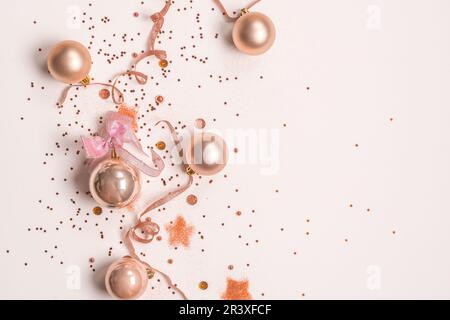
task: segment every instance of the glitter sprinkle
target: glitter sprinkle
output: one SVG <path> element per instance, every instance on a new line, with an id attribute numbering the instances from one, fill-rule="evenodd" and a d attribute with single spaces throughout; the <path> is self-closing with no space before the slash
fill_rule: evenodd
<path id="1" fill-rule="evenodd" d="M 227 287 L 225 292 L 223 293 L 222 298 L 225 300 L 251 300 L 252 298 L 248 290 L 249 286 L 249 284 L 248 280 L 238 281 L 228 278 L 227 281 Z"/>
<path id="2" fill-rule="evenodd" d="M 103 211 L 101 207 L 97 206 L 98 207 L 94 207 L 92 211 L 94 215 L 101 215 Z"/>
<path id="3" fill-rule="evenodd" d="M 205 281 L 201 281 L 199 284 L 199 288 L 202 290 L 206 290 L 208 287 L 208 283 Z"/>
<path id="4" fill-rule="evenodd" d="M 169 244 L 172 246 L 183 245 L 181 246 L 188 247 L 190 244 L 190 238 L 193 232 L 194 228 L 193 226 L 187 224 L 184 218 L 180 216 L 178 216 L 173 224 L 166 225 L 166 229 L 169 234 Z"/>

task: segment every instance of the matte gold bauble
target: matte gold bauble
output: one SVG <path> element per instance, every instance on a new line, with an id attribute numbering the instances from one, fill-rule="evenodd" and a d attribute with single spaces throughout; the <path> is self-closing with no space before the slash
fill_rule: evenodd
<path id="1" fill-rule="evenodd" d="M 233 41 L 236 47 L 242 52 L 251 55 L 259 55 L 264 53 L 270 49 L 275 41 L 276 33 L 275 26 L 269 17 L 261 13 L 243 11 L 242 14 L 235 23 L 232 34 Z"/>

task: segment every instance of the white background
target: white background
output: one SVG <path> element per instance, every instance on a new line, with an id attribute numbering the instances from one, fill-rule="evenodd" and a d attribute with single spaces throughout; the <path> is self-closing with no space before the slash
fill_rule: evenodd
<path id="1" fill-rule="evenodd" d="M 180 214 L 205 236 L 193 235 L 190 248 L 171 249 L 163 226 L 163 240 L 140 248 L 147 260 L 170 275 L 191 299 L 219 299 L 225 290 L 227 277 L 249 280 L 249 291 L 254 299 L 383 298 L 450 298 L 450 260 L 448 246 L 450 239 L 450 131 L 450 2 L 446 0 L 344 0 L 286 1 L 265 0 L 253 9 L 270 15 L 277 28 L 277 40 L 271 52 L 256 58 L 238 53 L 228 39 L 232 25 L 225 22 L 211 0 L 177 0 L 167 17 L 159 48 L 166 49 L 172 62 L 168 76 L 164 79 L 154 57 L 141 68 L 155 78 L 145 87 L 146 101 L 139 101 L 144 128 L 139 135 L 149 146 L 162 139 L 170 143 L 164 130 L 153 130 L 148 138 L 146 129 L 162 118 L 193 128 L 194 119 L 205 118 L 209 128 L 224 132 L 231 129 L 276 130 L 280 144 L 271 156 L 280 161 L 276 175 L 260 174 L 267 164 L 231 164 L 210 184 L 204 177 L 191 191 L 168 204 L 164 213 L 151 215 L 162 226 Z M 2 110 L 0 119 L 1 157 L 0 298 L 108 299 L 102 283 L 106 266 L 127 252 L 119 242 L 125 229 L 133 223 L 136 212 L 105 211 L 102 216 L 85 215 L 96 205 L 85 193 L 87 172 L 83 165 L 84 155 L 74 153 L 82 147 L 74 141 L 89 128 L 96 132 L 98 116 L 113 108 L 111 102 L 100 100 L 97 87 L 79 91 L 77 100 L 58 110 L 55 105 L 64 86 L 49 77 L 44 67 L 48 49 L 59 40 L 74 39 L 90 46 L 94 62 L 91 75 L 102 82 L 128 67 L 133 53 L 144 49 L 151 26 L 148 16 L 163 7 L 163 0 L 97 1 L 66 0 L 4 1 L 0 20 L 3 45 L 0 51 Z M 139 201 L 138 208 L 174 187 L 174 181 L 163 187 L 160 178 L 152 178 Z M 179 298 L 171 294 L 164 283 L 152 282 L 143 299 Z M 159 93 L 167 100 L 153 112 L 145 112 Z M 198 196 L 199 202 L 194 208 L 187 205 L 184 197 L 191 192 Z M 126 51 L 124 57 L 109 64 L 103 52 L 119 54 Z M 246 1 L 223 1 L 228 9 L 240 9 Z M 236 146 L 242 154 L 251 146 L 228 141 L 231 151 Z M 169 167 L 162 176 L 167 178 L 180 170 Z M 204 292 L 197 287 L 200 281 L 207 281 L 210 287 Z M 94 273 L 90 267 L 89 257 L 95 257 Z M 267 146 L 270 140 L 260 139 L 259 144 Z M 197 60 L 208 56 L 207 64 Z M 74 24 L 70 19 L 80 13 Z M 120 41 L 126 32 L 128 41 Z M 131 94 L 127 102 L 135 103 Z"/>

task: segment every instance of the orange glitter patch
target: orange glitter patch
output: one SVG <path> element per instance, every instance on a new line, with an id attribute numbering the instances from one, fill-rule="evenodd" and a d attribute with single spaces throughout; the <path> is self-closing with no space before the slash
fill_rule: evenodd
<path id="1" fill-rule="evenodd" d="M 184 218 L 180 216 L 178 216 L 173 224 L 166 225 L 166 229 L 169 234 L 169 244 L 172 246 L 182 245 L 187 248 L 190 244 L 190 238 L 194 230 L 193 226 L 187 224 Z"/>
<path id="2" fill-rule="evenodd" d="M 124 105 L 121 105 L 119 108 L 118 112 L 121 114 L 129 117 L 132 118 L 132 128 L 133 130 L 137 130 L 138 126 L 137 121 L 137 114 L 138 112 L 136 108 L 128 107 Z"/>
<path id="3" fill-rule="evenodd" d="M 227 300 L 250 300 L 253 298 L 252 297 L 248 290 L 249 286 L 249 282 L 248 280 L 238 281 L 228 278 L 227 281 L 227 286 L 226 290 L 222 295 L 222 299 Z"/>

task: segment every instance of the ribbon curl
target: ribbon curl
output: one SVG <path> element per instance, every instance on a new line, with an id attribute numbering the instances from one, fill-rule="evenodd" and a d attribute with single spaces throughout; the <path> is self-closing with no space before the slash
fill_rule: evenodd
<path id="1" fill-rule="evenodd" d="M 137 64 L 142 60 L 147 57 L 154 55 L 160 60 L 163 60 L 167 58 L 166 51 L 162 50 L 155 50 L 155 44 L 157 37 L 161 30 L 164 24 L 164 18 L 170 8 L 172 1 L 168 0 L 162 10 L 154 14 L 150 17 L 153 23 L 153 26 L 148 40 L 147 47 L 147 51 L 137 56 L 133 65 L 133 68 L 137 69 Z"/>
<path id="2" fill-rule="evenodd" d="M 163 160 L 155 151 L 151 149 L 151 159 L 156 168 L 150 166 L 125 148 L 125 144 L 129 144 L 137 149 L 143 155 L 148 156 L 144 151 L 138 139 L 131 129 L 132 123 L 132 119 L 125 115 L 113 111 L 106 113 L 106 123 L 104 128 L 99 136 L 89 137 L 82 136 L 81 138 L 87 157 L 91 159 L 96 159 L 104 157 L 108 153 L 112 151 L 116 152 L 127 163 L 149 176 L 154 177 L 159 176 L 165 166 Z"/>
<path id="3" fill-rule="evenodd" d="M 181 295 L 183 299 L 187 299 L 187 297 L 182 290 L 173 285 L 169 276 L 152 267 L 147 263 L 141 260 L 136 253 L 135 248 L 133 244 L 133 240 L 140 243 L 145 244 L 152 242 L 155 237 L 159 232 L 160 228 L 158 224 L 153 222 L 150 217 L 143 219 L 144 216 L 151 211 L 163 205 L 184 192 L 193 184 L 193 176 L 188 173 L 188 181 L 182 186 L 170 192 L 153 202 L 138 215 L 138 220 L 135 226 L 131 227 L 126 234 L 124 242 L 128 248 L 131 256 L 147 266 L 149 269 L 154 270 L 161 274 L 165 278 L 169 285 Z M 181 140 L 170 122 L 164 120 L 159 122 L 155 125 L 162 123 L 166 124 L 169 129 L 173 140 L 178 150 L 179 155 L 183 157 L 183 149 L 181 145 Z M 185 164 L 182 164 L 183 169 L 187 172 Z"/>

